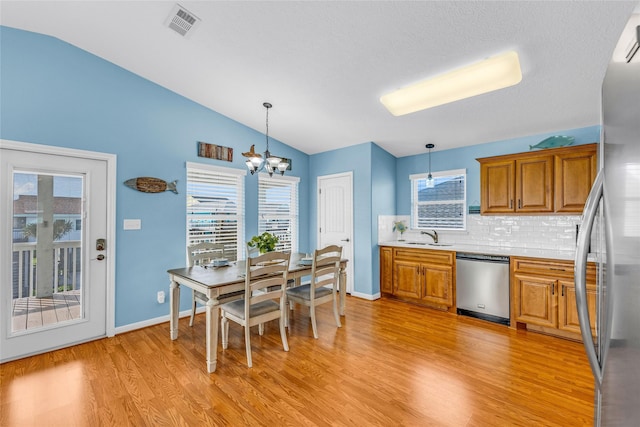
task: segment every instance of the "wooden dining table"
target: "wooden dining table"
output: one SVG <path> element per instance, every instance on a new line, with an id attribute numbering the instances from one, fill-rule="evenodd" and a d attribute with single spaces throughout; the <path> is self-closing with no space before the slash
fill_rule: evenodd
<path id="1" fill-rule="evenodd" d="M 240 260 L 223 267 L 197 266 L 172 269 L 168 270 L 170 281 L 170 340 L 177 340 L 179 332 L 178 326 L 180 307 L 180 286 L 182 285 L 202 293 L 207 296 L 206 313 L 206 341 L 207 369 L 209 373 L 215 372 L 217 363 L 217 349 L 219 330 L 219 304 L 225 302 L 224 296 L 234 292 L 243 291 L 245 286 L 245 260 Z M 311 265 L 302 264 L 301 259 L 305 257 L 305 253 L 293 253 L 291 257 L 289 267 L 288 278 L 294 280 L 296 285 L 300 284 L 301 278 L 311 274 Z M 346 289 L 346 266 L 347 260 L 343 259 L 340 264 L 339 283 L 339 314 L 344 317 Z"/>

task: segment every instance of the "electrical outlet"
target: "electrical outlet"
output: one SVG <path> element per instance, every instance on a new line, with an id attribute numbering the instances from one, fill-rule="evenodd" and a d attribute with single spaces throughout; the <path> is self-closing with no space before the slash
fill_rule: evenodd
<path id="1" fill-rule="evenodd" d="M 161 304 L 163 304 L 165 301 L 165 292 L 163 291 L 159 291 L 157 294 L 157 302 Z"/>

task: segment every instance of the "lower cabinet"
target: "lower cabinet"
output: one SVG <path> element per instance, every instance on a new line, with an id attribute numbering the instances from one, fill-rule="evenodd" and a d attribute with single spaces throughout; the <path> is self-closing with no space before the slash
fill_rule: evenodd
<path id="1" fill-rule="evenodd" d="M 578 321 L 575 293 L 575 287 L 572 261 L 511 257 L 512 318 L 512 325 L 575 339 L 580 339 L 580 329 Z M 595 333 L 596 288 L 595 283 L 595 264 L 589 263 L 587 270 L 587 297 L 592 333 Z"/>
<path id="2" fill-rule="evenodd" d="M 380 250 L 380 289 L 382 293 L 392 293 L 393 287 L 393 252 L 391 247 L 381 247 Z"/>
<path id="3" fill-rule="evenodd" d="M 381 292 L 405 300 L 442 309 L 452 309 L 455 304 L 454 292 L 455 252 L 448 251 L 421 249 L 380 247 L 381 283 Z"/>

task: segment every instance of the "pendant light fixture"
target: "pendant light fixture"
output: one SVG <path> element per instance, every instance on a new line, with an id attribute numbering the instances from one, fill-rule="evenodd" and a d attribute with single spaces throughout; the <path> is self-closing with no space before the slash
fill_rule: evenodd
<path id="1" fill-rule="evenodd" d="M 435 181 L 431 173 L 431 151 L 435 146 L 434 144 L 430 143 L 429 143 L 425 146 L 429 151 L 428 157 L 429 161 L 429 166 L 428 173 L 426 181 L 426 187 L 429 188 L 433 188 L 435 185 Z"/>
<path id="2" fill-rule="evenodd" d="M 277 170 L 282 176 L 289 165 L 287 162 L 280 158 L 272 155 L 269 150 L 269 109 L 272 108 L 272 104 L 264 101 L 263 105 L 266 109 L 266 150 L 264 153 L 264 159 L 259 153 L 255 153 L 253 145 L 249 152 L 243 153 L 244 156 L 249 158 L 246 162 L 247 167 L 252 175 L 257 172 L 266 169 L 270 177 Z"/>

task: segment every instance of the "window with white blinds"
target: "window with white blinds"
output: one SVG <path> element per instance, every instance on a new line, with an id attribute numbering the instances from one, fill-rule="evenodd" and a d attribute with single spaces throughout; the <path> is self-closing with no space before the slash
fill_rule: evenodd
<path id="1" fill-rule="evenodd" d="M 258 227 L 259 233 L 268 232 L 276 236 L 279 240 L 275 250 L 282 251 L 289 251 L 293 253 L 298 251 L 298 189 L 299 177 L 270 177 L 263 173 L 259 177 L 259 188 Z"/>
<path id="2" fill-rule="evenodd" d="M 415 229 L 466 230 L 466 214 L 465 210 L 466 194 L 466 169 L 435 172 L 431 173 L 435 184 L 431 187 L 427 186 L 427 173 L 410 175 L 412 195 L 411 228 Z"/>
<path id="3" fill-rule="evenodd" d="M 235 169 L 187 162 L 187 245 L 203 242 L 221 243 L 225 245 L 225 256 L 232 260 L 244 258 L 244 177 L 247 171 Z"/>

